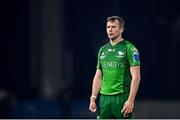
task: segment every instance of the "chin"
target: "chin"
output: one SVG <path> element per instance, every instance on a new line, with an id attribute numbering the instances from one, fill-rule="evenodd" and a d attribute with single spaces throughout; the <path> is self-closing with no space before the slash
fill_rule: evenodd
<path id="1" fill-rule="evenodd" d="M 114 37 L 110 36 L 112 37 L 109 36 L 108 38 L 110 39 L 114 39 Z"/>
<path id="2" fill-rule="evenodd" d="M 111 37 L 108 39 L 114 40 L 117 38 L 115 37 Z"/>

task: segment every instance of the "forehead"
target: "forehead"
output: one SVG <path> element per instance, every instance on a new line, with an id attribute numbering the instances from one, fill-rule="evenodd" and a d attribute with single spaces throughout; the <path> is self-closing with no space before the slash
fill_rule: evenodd
<path id="1" fill-rule="evenodd" d="M 115 26 L 113 25 L 118 26 L 119 25 L 119 21 L 115 19 L 114 21 L 109 21 L 107 22 L 107 26 L 110 26 L 112 25 Z"/>

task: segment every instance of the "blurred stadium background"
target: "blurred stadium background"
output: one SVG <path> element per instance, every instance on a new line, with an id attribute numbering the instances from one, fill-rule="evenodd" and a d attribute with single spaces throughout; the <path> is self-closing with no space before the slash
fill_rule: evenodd
<path id="1" fill-rule="evenodd" d="M 95 118 L 95 114 L 90 113 L 88 110 L 92 80 L 95 72 L 97 52 L 100 46 L 107 42 L 105 30 L 106 17 L 114 15 L 122 16 L 125 21 L 125 31 L 123 36 L 135 44 L 139 50 L 141 55 L 142 71 L 142 79 L 136 102 L 136 118 L 180 118 L 180 86 L 179 88 L 180 81 L 178 76 L 180 65 L 179 48 L 180 50 L 180 9 L 178 0 L 122 0 L 31 0 L 5 0 L 1 2 L 1 46 L 2 50 L 1 57 L 1 65 L 2 73 L 0 81 L 0 118 Z"/>

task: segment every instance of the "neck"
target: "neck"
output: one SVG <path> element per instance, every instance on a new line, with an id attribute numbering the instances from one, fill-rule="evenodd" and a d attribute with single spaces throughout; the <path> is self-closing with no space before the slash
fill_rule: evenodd
<path id="1" fill-rule="evenodd" d="M 111 45 L 115 45 L 120 42 L 124 40 L 123 39 L 120 34 L 116 39 L 110 39 L 110 41 Z"/>

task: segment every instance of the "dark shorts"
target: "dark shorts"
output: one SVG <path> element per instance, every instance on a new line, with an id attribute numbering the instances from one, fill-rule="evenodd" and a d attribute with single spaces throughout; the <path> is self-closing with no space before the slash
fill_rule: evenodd
<path id="1" fill-rule="evenodd" d="M 122 94 L 112 95 L 102 95 L 101 93 L 99 103 L 98 115 L 97 118 L 104 119 L 124 119 L 123 114 L 124 113 L 121 113 L 122 108 L 123 110 L 123 106 L 127 99 L 128 99 L 129 93 L 120 93 Z M 128 118 L 129 119 L 133 118 L 133 113 L 131 113 Z"/>

